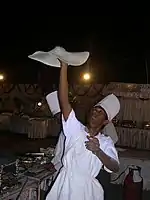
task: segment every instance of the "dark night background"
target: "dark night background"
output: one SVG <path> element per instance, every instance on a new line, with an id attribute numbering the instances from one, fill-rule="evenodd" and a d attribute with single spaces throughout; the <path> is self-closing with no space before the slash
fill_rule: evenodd
<path id="1" fill-rule="evenodd" d="M 92 72 L 94 75 L 94 80 L 98 83 L 116 81 L 114 82 L 147 83 L 146 74 L 146 60 L 150 75 L 150 22 L 149 24 L 150 17 L 137 15 L 129 16 L 126 15 L 122 16 L 119 15 L 115 17 L 113 16 L 67 16 L 65 17 L 57 15 L 53 15 L 49 16 L 48 14 L 31 16 L 26 13 L 26 15 L 21 14 L 1 19 L 0 44 L 0 72 L 4 72 L 6 75 L 6 81 L 14 83 L 37 83 L 38 81 L 42 81 L 46 83 L 54 83 L 58 81 L 59 73 L 59 69 L 45 67 L 41 64 L 35 61 L 28 59 L 28 55 L 40 50 L 47 51 L 52 49 L 57 45 L 63 46 L 67 51 L 82 51 L 87 50 L 91 52 L 91 60 L 90 64 Z M 84 68 L 78 67 L 69 69 L 70 75 L 72 81 L 76 82 L 80 79 L 79 74 Z"/>

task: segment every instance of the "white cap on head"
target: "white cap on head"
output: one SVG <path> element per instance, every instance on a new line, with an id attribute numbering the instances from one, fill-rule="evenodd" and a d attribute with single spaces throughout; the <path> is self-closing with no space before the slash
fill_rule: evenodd
<path id="1" fill-rule="evenodd" d="M 46 96 L 46 99 L 50 109 L 53 115 L 54 115 L 60 112 L 60 108 L 58 98 L 58 93 L 59 92 L 55 91 L 51 93 Z"/>
<path id="2" fill-rule="evenodd" d="M 108 117 L 108 120 L 111 121 L 118 113 L 120 109 L 120 103 L 118 99 L 114 94 L 111 94 L 105 97 L 105 98 L 95 105 L 95 107 L 98 106 L 102 107 L 105 111 Z"/>

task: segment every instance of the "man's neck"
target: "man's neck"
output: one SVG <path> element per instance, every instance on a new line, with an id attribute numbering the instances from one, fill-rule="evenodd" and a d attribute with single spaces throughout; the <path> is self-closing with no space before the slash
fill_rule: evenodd
<path id="1" fill-rule="evenodd" d="M 101 128 L 92 128 L 87 126 L 86 129 L 87 127 L 87 131 L 90 135 L 91 136 L 95 136 L 99 134 L 101 130 Z"/>

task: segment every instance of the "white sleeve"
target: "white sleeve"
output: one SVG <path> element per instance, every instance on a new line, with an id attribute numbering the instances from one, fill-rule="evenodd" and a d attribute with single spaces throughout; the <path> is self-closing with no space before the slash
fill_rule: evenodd
<path id="1" fill-rule="evenodd" d="M 113 159 L 118 162 L 119 165 L 119 160 L 117 151 L 111 138 L 108 138 L 107 146 L 104 153 L 106 154 Z M 108 172 L 112 173 L 113 172 L 104 166 L 104 169 Z"/>
<path id="2" fill-rule="evenodd" d="M 75 115 L 75 113 L 73 109 L 72 110 L 69 115 L 67 120 L 65 122 L 63 115 L 62 116 L 62 122 L 64 134 L 66 137 L 67 139 L 67 137 L 76 136 L 80 134 L 81 130 L 81 124 L 77 119 Z"/>
<path id="3" fill-rule="evenodd" d="M 61 163 L 61 159 L 63 154 L 64 147 L 65 137 L 63 133 L 64 132 L 60 132 L 60 134 L 55 150 L 55 155 L 51 162 L 55 165 L 58 163 Z"/>

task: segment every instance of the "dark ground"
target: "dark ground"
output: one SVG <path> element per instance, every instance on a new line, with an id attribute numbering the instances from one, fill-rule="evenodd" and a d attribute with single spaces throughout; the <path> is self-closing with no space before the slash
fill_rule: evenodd
<path id="1" fill-rule="evenodd" d="M 17 134 L 12 133 L 8 132 L 1 132 L 0 135 L 0 164 L 9 162 L 15 160 L 17 155 L 23 154 L 27 152 L 39 152 L 39 148 L 42 147 L 42 148 L 46 148 L 50 146 L 54 146 L 57 142 L 57 138 L 51 137 L 53 138 L 39 139 L 33 140 L 28 139 L 27 135 Z M 109 196 L 108 200 L 123 200 L 122 195 L 122 186 L 120 185 L 111 185 L 110 190 Z M 150 200 L 150 192 L 148 192 L 144 191 L 143 196 L 143 200 Z"/>
<path id="2" fill-rule="evenodd" d="M 29 152 L 39 152 L 40 147 L 45 148 L 50 147 L 48 146 L 53 146 L 56 144 L 57 140 L 57 138 L 52 137 L 52 138 L 29 140 L 31 139 L 28 139 L 27 135 L 23 134 L 19 134 L 8 132 L 1 132 L 0 135 L 0 154 L 1 158 L 3 155 L 4 157 L 7 155 L 11 157 L 12 157 Z"/>

